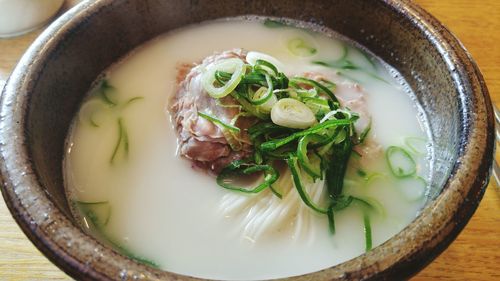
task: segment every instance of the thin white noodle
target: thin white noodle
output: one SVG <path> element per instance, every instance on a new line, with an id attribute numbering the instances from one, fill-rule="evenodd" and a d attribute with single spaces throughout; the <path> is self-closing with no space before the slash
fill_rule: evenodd
<path id="1" fill-rule="evenodd" d="M 226 194 L 221 201 L 221 211 L 225 216 L 234 217 L 240 222 L 238 227 L 243 233 L 242 237 L 255 241 L 262 237 L 263 235 L 278 231 L 291 234 L 294 239 L 301 239 L 312 238 L 314 231 L 310 228 L 312 221 L 313 211 L 303 203 L 294 186 L 290 172 L 286 170 L 275 185 L 281 187 L 282 199 L 280 199 L 269 190 L 266 190 L 258 194 L 249 195 L 233 192 Z M 307 175 L 302 175 L 305 187 L 313 200 L 317 202 L 320 201 L 323 191 L 324 181 L 308 182 Z"/>

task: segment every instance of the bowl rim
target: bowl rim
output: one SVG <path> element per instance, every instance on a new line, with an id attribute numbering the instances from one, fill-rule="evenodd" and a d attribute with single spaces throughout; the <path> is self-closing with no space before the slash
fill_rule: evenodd
<path id="1" fill-rule="evenodd" d="M 438 49 L 450 68 L 454 67 L 456 76 L 452 79 L 460 93 L 462 110 L 459 114 L 462 120 L 469 120 L 473 126 L 462 133 L 459 156 L 440 194 L 424 208 L 422 214 L 400 232 L 381 245 L 362 255 L 335 266 L 319 271 L 299 276 L 283 278 L 287 280 L 313 280 L 322 279 L 343 280 L 353 278 L 365 279 L 395 277 L 406 278 L 416 273 L 447 248 L 464 227 L 476 209 L 489 181 L 490 169 L 493 158 L 494 134 L 494 123 L 492 107 L 487 88 L 478 67 L 468 52 L 455 36 L 436 19 L 416 4 L 411 2 L 392 0 L 379 0 L 382 4 L 415 26 Z M 164 279 L 205 280 L 151 268 L 133 261 L 107 247 L 85 233 L 59 210 L 43 189 L 29 159 L 29 149 L 24 127 L 29 100 L 29 90 L 32 77 L 37 77 L 44 61 L 43 55 L 50 52 L 62 37 L 83 22 L 88 15 L 112 4 L 114 0 L 99 0 L 95 2 L 84 1 L 68 11 L 48 27 L 35 41 L 23 56 L 6 83 L 0 101 L 0 176 L 2 183 L 1 190 L 8 208 L 23 231 L 39 250 L 71 277 L 98 280 L 113 280 L 135 274 L 151 280 Z M 475 108 L 474 115 L 464 110 L 468 108 L 463 99 L 463 95 L 473 95 Z M 62 243 L 62 241 L 76 241 L 77 236 L 88 245 L 78 245 L 82 253 L 76 254 L 71 245 Z M 89 258 L 94 262 L 103 263 L 110 271 L 93 268 L 82 259 Z M 64 240 L 55 240 L 47 232 L 64 236 Z M 402 247 L 411 240 L 413 247 Z"/>

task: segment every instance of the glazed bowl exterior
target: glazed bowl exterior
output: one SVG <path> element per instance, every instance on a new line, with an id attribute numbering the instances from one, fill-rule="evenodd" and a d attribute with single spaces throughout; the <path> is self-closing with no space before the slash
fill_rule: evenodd
<path id="1" fill-rule="evenodd" d="M 377 279 L 398 280 L 412 276 L 435 258 L 452 242 L 468 221 L 477 207 L 487 185 L 493 156 L 494 126 L 491 102 L 483 79 L 474 61 L 456 38 L 434 18 L 411 2 L 390 0 L 323 0 L 304 1 L 294 0 L 273 1 L 197 0 L 99 0 L 79 4 L 54 22 L 32 45 L 14 70 L 3 91 L 0 101 L 0 168 L 3 196 L 16 221 L 34 244 L 53 262 L 71 276 L 83 280 L 199 280 L 195 278 L 154 269 L 134 261 L 103 245 L 80 229 L 70 212 L 63 187 L 62 164 L 65 140 L 70 124 L 91 84 L 102 71 L 139 45 L 169 30 L 213 19 L 246 15 L 257 15 L 292 18 L 324 25 L 360 43 L 400 71 L 414 91 L 429 123 L 434 144 L 429 200 L 418 217 L 401 232 L 371 251 L 339 265 L 306 275 L 291 277 L 286 280 L 334 280 Z"/>

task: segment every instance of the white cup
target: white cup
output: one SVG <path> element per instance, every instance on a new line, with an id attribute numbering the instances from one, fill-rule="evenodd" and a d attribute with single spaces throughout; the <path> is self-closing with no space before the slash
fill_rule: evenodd
<path id="1" fill-rule="evenodd" d="M 0 0 L 0 38 L 4 38 L 11 37 L 23 34 L 33 30 L 45 24 L 49 19 L 55 15 L 63 4 L 64 0 Z"/>

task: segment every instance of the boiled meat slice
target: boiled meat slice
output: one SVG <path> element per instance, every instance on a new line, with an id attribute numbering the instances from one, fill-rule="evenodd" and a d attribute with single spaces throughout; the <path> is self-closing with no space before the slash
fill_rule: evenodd
<path id="1" fill-rule="evenodd" d="M 184 64 L 179 66 L 177 79 L 178 88 L 171 102 L 170 111 L 175 128 L 178 134 L 179 154 L 193 161 L 199 167 L 210 170 L 216 173 L 233 161 L 247 157 L 252 154 L 252 146 L 245 129 L 252 124 L 246 117 L 239 117 L 236 126 L 241 129 L 241 133 L 236 136 L 238 144 L 237 148 L 232 147 L 228 141 L 226 132 L 213 123 L 199 116 L 198 111 L 217 118 L 225 123 L 230 123 L 240 112 L 237 102 L 231 96 L 226 96 L 218 101 L 210 96 L 202 87 L 203 70 L 217 61 L 230 58 L 241 58 L 245 63 L 246 52 L 236 48 L 236 50 L 227 51 L 207 57 L 199 65 L 190 65 Z"/>

